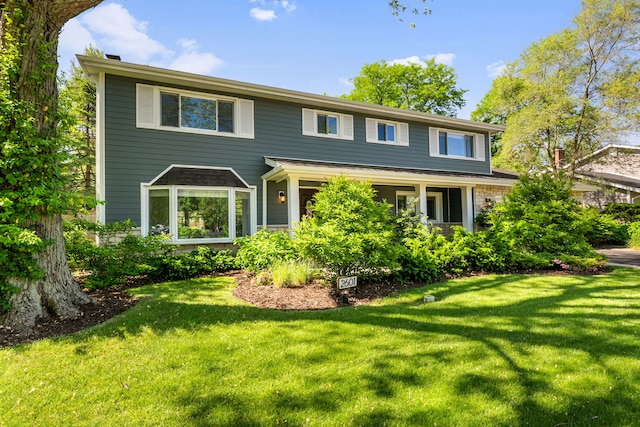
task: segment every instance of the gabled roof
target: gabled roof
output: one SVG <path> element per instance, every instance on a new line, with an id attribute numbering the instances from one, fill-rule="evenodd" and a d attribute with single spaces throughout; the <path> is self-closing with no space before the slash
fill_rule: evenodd
<path id="1" fill-rule="evenodd" d="M 581 158 L 576 161 L 576 167 L 579 167 L 583 165 L 591 162 L 595 159 L 607 155 L 609 151 L 619 150 L 626 150 L 631 152 L 635 152 L 640 155 L 640 146 L 629 145 L 621 144 L 609 144 Z"/>
<path id="2" fill-rule="evenodd" d="M 324 109 L 336 109 L 342 111 L 379 116 L 401 120 L 424 122 L 437 126 L 450 127 L 481 132 L 496 133 L 506 130 L 504 126 L 407 110 L 348 100 L 340 98 L 295 91 L 290 90 L 207 76 L 126 62 L 89 56 L 77 55 L 78 60 L 87 75 L 92 79 L 97 81 L 99 74 L 103 73 L 144 80 L 171 85 L 181 85 L 206 90 L 227 92 L 245 96 L 258 97 L 288 102 L 293 102 Z"/>

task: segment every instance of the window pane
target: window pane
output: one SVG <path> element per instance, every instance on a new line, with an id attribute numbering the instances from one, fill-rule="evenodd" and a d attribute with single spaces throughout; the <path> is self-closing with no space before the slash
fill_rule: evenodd
<path id="1" fill-rule="evenodd" d="M 386 135 L 387 139 L 386 140 L 390 142 L 395 142 L 395 126 L 393 125 L 388 124 L 387 126 L 386 124 Z"/>
<path id="2" fill-rule="evenodd" d="M 250 193 L 237 191 L 236 194 L 236 237 L 246 236 L 250 234 L 250 226 L 251 222 L 250 213 Z"/>
<path id="3" fill-rule="evenodd" d="M 445 132 L 440 132 L 439 135 L 439 154 L 444 155 L 448 154 L 447 151 L 447 133 Z"/>
<path id="4" fill-rule="evenodd" d="M 437 216 L 436 209 L 437 209 L 436 198 L 434 197 L 427 197 L 427 212 L 426 212 L 428 219 L 435 220 L 436 220 Z"/>
<path id="5" fill-rule="evenodd" d="M 149 228 L 148 235 L 169 234 L 169 189 L 149 189 L 149 216 L 148 220 Z"/>
<path id="6" fill-rule="evenodd" d="M 179 95 L 166 93 L 161 93 L 161 125 L 166 126 L 179 127 Z"/>
<path id="7" fill-rule="evenodd" d="M 474 140 L 473 136 L 469 135 L 465 135 L 465 156 L 468 157 L 474 157 Z"/>
<path id="8" fill-rule="evenodd" d="M 229 237 L 229 195 L 227 190 L 178 190 L 178 238 L 182 239 L 199 238 L 220 238 Z"/>
<path id="9" fill-rule="evenodd" d="M 378 141 L 386 141 L 386 128 L 384 124 L 382 123 L 378 123 L 378 138 L 377 136 Z"/>
<path id="10" fill-rule="evenodd" d="M 397 202 L 396 211 L 399 212 L 403 210 L 406 210 L 407 206 L 407 196 L 405 195 L 397 195 Z"/>
<path id="11" fill-rule="evenodd" d="M 457 156 L 465 156 L 465 135 L 448 132 L 447 135 L 447 154 Z"/>
<path id="12" fill-rule="evenodd" d="M 319 133 L 326 134 L 327 132 L 327 116 L 325 115 L 318 114 L 317 117 L 317 132 Z"/>
<path id="13" fill-rule="evenodd" d="M 338 131 L 338 121 L 337 117 L 333 116 L 328 116 L 327 119 L 327 134 L 332 134 L 337 135 Z"/>
<path id="14" fill-rule="evenodd" d="M 234 125 L 233 120 L 234 106 L 233 102 L 219 101 L 218 104 L 218 131 L 223 132 L 234 132 Z"/>
<path id="15" fill-rule="evenodd" d="M 181 126 L 191 128 L 212 130 L 216 130 L 216 101 L 206 99 L 189 97 L 183 96 L 181 99 Z"/>

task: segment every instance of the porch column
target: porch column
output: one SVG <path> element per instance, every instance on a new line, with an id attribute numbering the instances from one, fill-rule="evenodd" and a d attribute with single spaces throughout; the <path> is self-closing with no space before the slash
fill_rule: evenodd
<path id="1" fill-rule="evenodd" d="M 288 228 L 292 229 L 294 224 L 300 221 L 299 194 L 299 178 L 295 176 L 289 176 L 287 179 L 287 193 L 286 195 L 287 199 L 288 221 Z"/>
<path id="2" fill-rule="evenodd" d="M 463 226 L 468 232 L 473 232 L 474 213 L 473 210 L 473 186 L 465 186 L 461 187 L 462 211 L 462 220 Z"/>
<path id="3" fill-rule="evenodd" d="M 422 218 L 426 217 L 427 213 L 427 185 L 423 183 L 419 183 L 421 184 L 418 184 L 419 205 L 419 209 L 421 217 Z"/>

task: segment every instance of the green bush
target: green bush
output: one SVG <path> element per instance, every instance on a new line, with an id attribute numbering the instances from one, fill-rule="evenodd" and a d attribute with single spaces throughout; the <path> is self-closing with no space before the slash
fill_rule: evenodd
<path id="1" fill-rule="evenodd" d="M 176 247 L 167 243 L 168 236 L 162 235 L 139 237 L 131 234 L 133 224 L 130 220 L 105 225 L 84 221 L 75 220 L 65 225 L 65 242 L 70 265 L 90 273 L 84 285 L 91 289 L 111 287 L 124 283 L 128 277 L 149 273 L 158 260 L 170 254 Z M 96 246 L 95 239 L 90 238 L 86 232 L 96 235 L 101 244 Z"/>
<path id="2" fill-rule="evenodd" d="M 405 282 L 417 282 L 430 283 L 438 280 L 444 277 L 445 271 L 442 265 L 442 259 L 439 259 L 435 252 L 440 248 L 446 244 L 446 238 L 440 233 L 441 229 L 420 225 L 412 228 L 412 231 L 409 236 L 404 238 L 403 245 L 398 259 L 400 267 L 396 272 L 396 279 Z"/>
<path id="3" fill-rule="evenodd" d="M 586 227 L 585 237 L 590 244 L 596 247 L 607 245 L 625 245 L 629 239 L 628 230 L 628 225 L 620 223 L 613 215 L 601 213 L 595 208 L 583 208 L 581 212 L 581 221 L 583 221 Z"/>
<path id="4" fill-rule="evenodd" d="M 363 183 L 341 176 L 330 178 L 314 196 L 312 216 L 303 218 L 295 228 L 295 245 L 299 249 L 301 256 L 312 261 L 331 277 L 356 275 L 365 281 L 393 273 L 398 267 L 398 247 L 394 243 L 394 225 L 392 221 L 388 203 L 375 201 L 375 191 L 370 183 Z"/>
<path id="5" fill-rule="evenodd" d="M 494 207 L 494 211 L 491 215 L 492 232 L 501 233 L 513 250 L 533 254 L 565 254 L 579 256 L 593 256 L 594 252 L 586 237 L 590 227 L 588 223 L 582 220 L 581 208 L 572 196 L 571 183 L 568 179 L 545 174 L 537 176 L 522 176 L 511 192 L 505 196 L 505 200 Z"/>
<path id="6" fill-rule="evenodd" d="M 255 272 L 258 272 L 267 268 L 278 261 L 293 260 L 297 259 L 297 254 L 292 241 L 288 233 L 284 232 L 273 232 L 263 229 L 253 235 L 236 239 L 235 243 L 238 247 L 236 258 L 239 267 Z"/>
<path id="7" fill-rule="evenodd" d="M 640 204 L 618 203 L 613 202 L 608 204 L 603 211 L 603 213 L 611 215 L 615 219 L 620 222 L 628 224 L 634 222 L 640 221 Z"/>
<path id="8" fill-rule="evenodd" d="M 205 246 L 199 246 L 197 249 L 190 252 L 177 255 L 167 255 L 156 258 L 151 262 L 150 269 L 147 274 L 149 279 L 155 281 L 183 280 L 208 274 L 232 270 L 237 268 L 236 260 L 230 251 L 225 250 L 221 251 L 217 251 Z"/>
<path id="9" fill-rule="evenodd" d="M 628 229 L 629 233 L 629 241 L 628 246 L 632 248 L 640 248 L 640 221 L 636 222 L 634 222 L 630 224 Z"/>

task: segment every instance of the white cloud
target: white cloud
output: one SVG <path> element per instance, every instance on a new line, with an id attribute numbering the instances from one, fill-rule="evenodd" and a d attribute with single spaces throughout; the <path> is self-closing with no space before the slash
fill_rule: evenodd
<path id="1" fill-rule="evenodd" d="M 404 58 L 395 59 L 388 62 L 390 65 L 399 64 L 403 65 L 416 64 L 422 65 L 423 61 L 433 59 L 436 63 L 451 66 L 455 58 L 455 54 L 451 53 L 440 53 L 434 54 L 426 55 L 422 57 L 415 55 Z"/>
<path id="2" fill-rule="evenodd" d="M 500 61 L 495 62 L 486 66 L 486 69 L 488 73 L 488 77 L 492 78 L 496 78 L 497 77 L 503 73 L 507 66 L 504 61 L 500 60 Z"/>
<path id="3" fill-rule="evenodd" d="M 118 54 L 124 59 L 133 62 L 146 62 L 151 58 L 158 55 L 169 56 L 173 53 L 159 42 L 151 38 L 147 33 L 147 22 L 136 20 L 122 5 L 111 3 L 93 9 L 80 17 L 80 22 L 97 38 L 100 49 L 108 53 Z"/>
<path id="4" fill-rule="evenodd" d="M 66 23 L 61 32 L 59 39 L 59 55 L 64 62 L 75 59 L 75 54 L 82 54 L 87 47 L 92 46 L 97 47 L 98 45 L 90 32 L 75 18 Z M 68 64 L 60 63 L 62 69 L 66 68 Z"/>
<path id="5" fill-rule="evenodd" d="M 296 10 L 297 9 L 297 5 L 293 2 L 282 0 L 281 4 L 285 11 L 290 13 Z"/>
<path id="6" fill-rule="evenodd" d="M 211 52 L 199 52 L 197 40 L 182 38 L 177 40 L 177 49 L 173 50 L 162 43 L 154 39 L 147 33 L 148 27 L 146 22 L 137 20 L 129 11 L 119 4 L 110 3 L 91 10 L 80 16 L 71 20 L 64 26 L 59 43 L 59 50 L 63 67 L 67 56 L 82 52 L 90 44 L 105 52 L 120 55 L 123 61 L 147 64 L 202 74 L 209 74 L 225 63 Z"/>
<path id="7" fill-rule="evenodd" d="M 404 65 L 408 65 L 413 63 L 417 64 L 421 64 L 422 60 L 416 55 L 405 58 L 399 59 L 394 59 L 394 60 L 387 62 L 391 65 L 399 64 Z"/>
<path id="8" fill-rule="evenodd" d="M 453 64 L 455 58 L 455 54 L 451 53 L 439 53 L 435 54 L 426 55 L 424 59 L 434 59 L 434 61 L 438 64 L 443 64 L 449 66 Z"/>
<path id="9" fill-rule="evenodd" d="M 258 7 L 250 9 L 250 16 L 255 19 L 259 21 L 271 21 L 277 18 L 277 17 L 274 10 L 263 9 Z"/>

